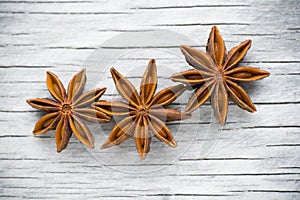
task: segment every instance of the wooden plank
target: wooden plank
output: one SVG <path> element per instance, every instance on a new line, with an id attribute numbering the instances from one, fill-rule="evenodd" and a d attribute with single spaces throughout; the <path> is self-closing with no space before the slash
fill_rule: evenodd
<path id="1" fill-rule="evenodd" d="M 27 0 L 0 1 L 0 90 L 0 199 L 56 199 L 60 198 L 75 199 L 142 199 L 295 199 L 299 199 L 300 167 L 299 140 L 300 135 L 299 112 L 300 92 L 298 88 L 300 75 L 299 26 L 299 2 L 295 1 L 250 0 L 246 2 L 241 0 L 226 1 L 222 0 L 210 1 L 187 0 L 183 1 L 166 0 L 162 1 L 150 0 L 146 1 L 66 0 L 37 1 Z M 73 137 L 67 149 L 60 154 L 56 153 L 55 142 L 52 131 L 41 137 L 34 137 L 31 132 L 35 122 L 42 114 L 29 107 L 24 100 L 31 97 L 49 97 L 45 84 L 45 71 L 50 70 L 58 74 L 65 84 L 84 65 L 88 67 L 88 81 L 86 89 L 95 87 L 94 82 L 100 80 L 100 76 L 107 76 L 107 80 L 97 87 L 107 86 L 108 90 L 103 99 L 118 98 L 110 77 L 99 70 L 100 66 L 90 66 L 87 60 L 101 45 L 110 53 L 136 49 L 143 47 L 145 51 L 128 55 L 114 63 L 115 67 L 128 76 L 132 82 L 139 83 L 144 67 L 150 57 L 158 58 L 160 89 L 165 84 L 174 84 L 167 80 L 172 71 L 181 71 L 191 68 L 184 62 L 155 50 L 160 47 L 179 54 L 177 41 L 161 43 L 154 41 L 106 41 L 121 33 L 141 35 L 156 29 L 164 29 L 178 33 L 194 40 L 196 48 L 204 50 L 211 25 L 217 25 L 222 33 L 228 49 L 249 38 L 254 42 L 242 64 L 258 67 L 270 71 L 272 76 L 257 82 L 243 85 L 253 100 L 258 110 L 254 115 L 240 109 L 236 106 L 230 103 L 227 124 L 222 129 L 221 134 L 213 123 L 210 104 L 206 103 L 193 118 L 185 121 L 181 124 L 173 122 L 168 124 L 179 145 L 176 150 L 163 145 L 154 139 L 152 143 L 152 148 L 147 160 L 139 162 L 133 141 L 129 140 L 119 147 L 99 151 L 99 145 L 105 140 L 98 137 L 93 155 L 99 155 L 103 162 L 97 162 L 85 148 Z M 107 136 L 114 123 L 100 126 L 88 123 L 89 127 L 99 136 Z M 190 93 L 188 91 L 170 107 L 183 109 Z M 179 155 L 172 163 L 169 158 L 173 158 L 175 152 Z M 99 63 L 105 63 L 112 58 L 105 55 L 106 59 Z M 130 70 L 137 70 L 135 75 L 128 74 Z M 158 164 L 160 153 L 163 159 Z M 167 70 L 170 65 L 173 69 Z"/>

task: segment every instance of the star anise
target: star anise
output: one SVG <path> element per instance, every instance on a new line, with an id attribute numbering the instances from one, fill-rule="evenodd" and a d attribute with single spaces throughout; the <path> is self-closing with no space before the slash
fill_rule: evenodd
<path id="1" fill-rule="evenodd" d="M 189 100 L 185 112 L 190 113 L 200 106 L 210 97 L 213 110 L 216 117 L 221 124 L 225 124 L 228 107 L 228 97 L 236 103 L 240 107 L 250 112 L 255 112 L 256 109 L 250 98 L 244 90 L 244 89 L 237 84 L 237 82 L 246 82 L 255 81 L 269 76 L 269 72 L 256 68 L 245 66 L 238 67 L 239 62 L 243 59 L 251 45 L 251 40 L 246 40 L 239 45 L 233 48 L 228 52 L 226 52 L 226 48 L 223 39 L 216 26 L 214 26 L 211 31 L 206 48 L 206 53 L 188 46 L 181 46 L 180 48 L 185 57 L 187 62 L 196 69 L 189 70 L 172 75 L 172 81 L 181 82 L 189 85 L 196 89 L 194 93 Z"/>
<path id="2" fill-rule="evenodd" d="M 191 117 L 177 110 L 165 108 L 168 105 L 174 101 L 179 95 L 185 91 L 185 86 L 181 84 L 163 89 L 155 95 L 154 95 L 157 85 L 157 72 L 155 60 L 151 59 L 141 81 L 139 94 L 131 82 L 130 82 L 115 69 L 111 68 L 111 73 L 117 89 L 120 94 L 128 103 L 126 103 L 119 101 L 113 101 L 109 102 L 105 101 L 99 101 L 92 104 L 95 109 L 105 113 L 110 116 L 122 116 L 121 121 L 117 123 L 111 132 L 106 142 L 102 146 L 103 149 L 114 145 L 118 145 L 127 139 L 134 135 L 135 142 L 137 150 L 141 159 L 144 159 L 146 155 L 150 150 L 151 132 L 160 140 L 172 147 L 176 147 L 176 143 L 170 131 L 166 125 L 165 122 L 185 119 Z"/>
<path id="3" fill-rule="evenodd" d="M 42 98 L 28 99 L 26 100 L 32 107 L 49 113 L 43 116 L 36 124 L 33 131 L 34 135 L 44 134 L 47 130 L 56 129 L 55 140 L 56 138 L 57 152 L 61 152 L 66 147 L 73 132 L 79 141 L 91 148 L 94 148 L 94 138 L 86 125 L 82 122 L 81 118 L 89 121 L 106 122 L 110 121 L 110 117 L 101 112 L 88 107 L 95 101 L 99 99 L 106 89 L 107 88 L 99 88 L 87 92 L 83 94 L 82 93 L 86 80 L 85 69 L 83 69 L 73 77 L 68 86 L 68 94 L 63 85 L 56 75 L 51 72 L 47 72 L 47 76 L 46 81 L 49 92 L 57 101 L 47 98 Z"/>

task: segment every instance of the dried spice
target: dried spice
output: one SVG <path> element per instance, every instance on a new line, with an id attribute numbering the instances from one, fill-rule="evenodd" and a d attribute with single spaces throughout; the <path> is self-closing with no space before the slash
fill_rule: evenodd
<path id="1" fill-rule="evenodd" d="M 138 153 L 141 159 L 144 159 L 146 155 L 150 150 L 151 132 L 160 140 L 172 147 L 176 147 L 176 143 L 170 131 L 166 125 L 165 122 L 185 119 L 191 117 L 177 110 L 165 108 L 168 105 L 174 101 L 179 95 L 185 91 L 185 86 L 181 84 L 163 89 L 155 95 L 157 84 L 157 70 L 155 60 L 151 59 L 141 81 L 139 95 L 134 85 L 124 77 L 115 69 L 111 67 L 111 73 L 117 89 L 120 94 L 128 103 L 125 103 L 121 101 L 100 101 L 93 103 L 93 107 L 97 110 L 105 113 L 110 116 L 121 116 L 122 120 L 115 125 L 107 140 L 102 146 L 103 149 L 114 145 L 118 145 L 133 135 Z"/>
<path id="2" fill-rule="evenodd" d="M 238 106 L 250 112 L 255 112 L 256 109 L 250 98 L 244 90 L 244 89 L 237 84 L 237 82 L 246 82 L 255 81 L 269 76 L 269 72 L 256 68 L 245 66 L 238 67 L 239 62 L 243 59 L 251 45 L 251 40 L 247 40 L 227 52 L 223 39 L 216 26 L 214 26 L 211 31 L 206 48 L 206 53 L 188 46 L 181 46 L 180 48 L 186 59 L 186 60 L 194 69 L 175 74 L 171 77 L 173 81 L 179 82 L 187 84 L 196 89 L 195 91 L 189 100 L 185 112 L 190 113 L 200 106 L 210 97 L 213 110 L 216 117 L 221 124 L 225 124 L 227 115 L 228 105 L 228 98 L 235 102 Z"/>
<path id="3" fill-rule="evenodd" d="M 56 100 L 54 100 L 47 98 L 42 98 L 28 99 L 27 102 L 32 107 L 49 113 L 43 116 L 36 124 L 33 131 L 34 135 L 44 134 L 47 130 L 56 129 L 55 137 L 57 148 L 57 152 L 61 152 L 66 147 L 73 132 L 77 139 L 90 148 L 94 148 L 94 138 L 86 125 L 82 122 L 81 118 L 89 121 L 106 122 L 110 121 L 110 117 L 101 112 L 88 107 L 94 102 L 99 99 L 106 89 L 107 88 L 99 88 L 87 92 L 83 94 L 82 93 L 86 80 L 85 69 L 83 69 L 73 77 L 68 86 L 68 94 L 63 85 L 56 75 L 51 72 L 47 72 L 47 76 L 46 81 L 49 92 Z"/>

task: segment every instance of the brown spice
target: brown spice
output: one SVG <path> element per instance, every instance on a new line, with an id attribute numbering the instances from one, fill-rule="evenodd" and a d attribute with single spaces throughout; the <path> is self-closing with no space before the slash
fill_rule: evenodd
<path id="1" fill-rule="evenodd" d="M 213 110 L 216 117 L 221 124 L 225 124 L 227 115 L 228 105 L 228 98 L 230 98 L 240 107 L 250 112 L 255 112 L 256 109 L 250 98 L 244 90 L 244 89 L 237 84 L 237 82 L 246 82 L 255 81 L 269 76 L 269 72 L 248 66 L 244 66 L 238 67 L 239 62 L 243 59 L 251 45 L 251 40 L 247 40 L 227 52 L 224 42 L 218 29 L 215 25 L 211 31 L 207 44 L 206 53 L 204 52 L 188 46 L 181 46 L 180 48 L 186 59 L 186 60 L 194 69 L 175 74 L 171 77 L 173 81 L 185 83 L 195 88 L 195 91 L 189 100 L 186 109 L 186 113 L 191 113 L 205 102 L 210 97 Z"/>
<path id="2" fill-rule="evenodd" d="M 113 68 L 111 68 L 111 73 L 117 89 L 120 94 L 128 103 L 117 101 L 108 102 L 106 101 L 100 101 L 93 103 L 93 107 L 97 110 L 105 113 L 111 116 L 123 116 L 122 120 L 116 124 L 106 142 L 103 144 L 102 148 L 105 148 L 120 144 L 125 140 L 129 138 L 133 135 L 138 153 L 141 159 L 144 159 L 150 148 L 151 136 L 150 132 L 152 132 L 157 138 L 170 146 L 175 147 L 176 143 L 170 131 L 166 125 L 165 122 L 185 119 L 191 116 L 177 110 L 164 108 L 171 103 L 181 94 L 186 90 L 185 86 L 181 84 L 166 88 L 154 95 L 157 85 L 157 70 L 155 60 L 151 59 L 141 81 L 140 90 L 139 94 L 131 82 L 130 82 L 117 71 Z"/>
<path id="3" fill-rule="evenodd" d="M 63 85 L 56 75 L 51 72 L 47 72 L 47 76 L 46 81 L 48 89 L 51 94 L 55 99 L 55 100 L 44 98 L 26 99 L 27 103 L 32 106 L 32 107 L 49 113 L 42 117 L 36 124 L 33 131 L 34 135 L 44 134 L 47 130 L 56 129 L 55 140 L 56 138 L 57 152 L 60 152 L 66 148 L 72 133 L 84 144 L 91 148 L 94 148 L 94 138 L 86 125 L 82 121 L 80 118 L 90 121 L 103 123 L 109 121 L 110 117 L 99 111 L 87 107 L 100 98 L 103 93 L 105 92 L 106 88 L 99 88 L 87 92 L 83 94 L 82 93 L 86 80 L 85 69 L 83 69 L 73 77 L 68 86 L 68 94 Z"/>

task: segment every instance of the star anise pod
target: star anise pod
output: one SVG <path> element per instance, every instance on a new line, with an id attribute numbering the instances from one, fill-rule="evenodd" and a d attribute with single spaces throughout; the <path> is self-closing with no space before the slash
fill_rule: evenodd
<path id="1" fill-rule="evenodd" d="M 120 94 L 128 103 L 125 103 L 121 101 L 113 101 L 109 102 L 105 101 L 100 101 L 93 103 L 93 107 L 97 110 L 105 113 L 110 116 L 121 116 L 122 120 L 117 123 L 111 132 L 106 142 L 102 146 L 103 149 L 114 145 L 118 145 L 127 139 L 134 135 L 134 138 L 137 150 L 141 159 L 144 159 L 146 155 L 150 150 L 151 132 L 160 140 L 172 147 L 176 147 L 176 143 L 170 131 L 166 125 L 165 122 L 185 119 L 191 117 L 177 110 L 165 108 L 168 105 L 174 101 L 179 95 L 185 91 L 185 86 L 181 84 L 163 89 L 155 95 L 154 95 L 157 85 L 157 72 L 155 60 L 151 59 L 141 81 L 139 94 L 131 82 L 124 77 L 115 69 L 111 68 L 111 73 L 117 89 Z"/>
<path id="2" fill-rule="evenodd" d="M 50 113 L 43 116 L 35 125 L 33 132 L 34 135 L 44 134 L 47 130 L 56 129 L 55 137 L 57 148 L 57 152 L 61 152 L 66 147 L 73 132 L 77 139 L 90 148 L 94 148 L 94 138 L 86 125 L 82 122 L 81 118 L 89 121 L 106 122 L 110 121 L 110 117 L 103 113 L 92 108 L 88 108 L 94 101 L 98 100 L 107 88 L 99 88 L 87 92 L 83 94 L 82 93 L 86 80 L 85 69 L 83 69 L 73 77 L 68 86 L 68 94 L 63 85 L 57 76 L 51 72 L 47 72 L 46 82 L 49 91 L 56 101 L 48 98 L 43 98 L 27 99 L 26 102 L 34 108 Z"/>
<path id="3" fill-rule="evenodd" d="M 269 76 L 269 72 L 256 68 L 245 66 L 238 67 L 239 62 L 243 59 L 251 45 L 251 40 L 247 40 L 227 52 L 223 39 L 216 26 L 214 26 L 211 31 L 206 48 L 206 53 L 188 46 L 181 46 L 180 48 L 185 57 L 187 62 L 196 69 L 189 70 L 172 75 L 172 81 L 181 82 L 189 85 L 196 89 L 194 93 L 189 100 L 185 112 L 190 113 L 200 106 L 210 97 L 213 110 L 216 117 L 221 124 L 225 124 L 228 107 L 228 98 L 235 102 L 238 106 L 250 112 L 255 112 L 256 109 L 250 98 L 244 90 L 244 89 L 237 84 L 237 82 L 246 82 L 255 81 Z"/>

